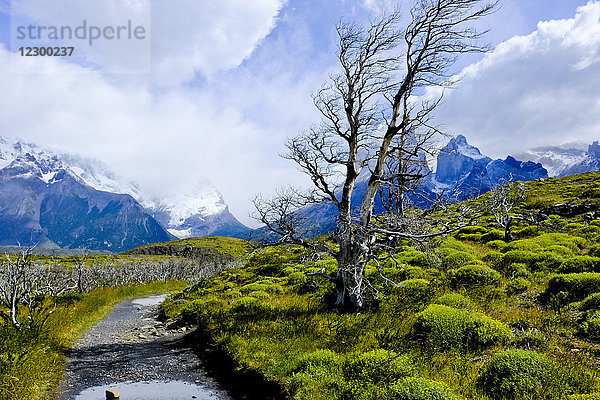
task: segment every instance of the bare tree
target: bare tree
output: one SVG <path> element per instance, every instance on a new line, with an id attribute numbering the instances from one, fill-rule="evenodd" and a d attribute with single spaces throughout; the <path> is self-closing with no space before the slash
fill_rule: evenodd
<path id="1" fill-rule="evenodd" d="M 507 183 L 499 186 L 490 191 L 484 203 L 484 209 L 492 213 L 496 222 L 504 229 L 504 241 L 508 242 L 513 239 L 511 228 L 514 221 L 518 220 L 534 222 L 532 218 L 524 215 L 514 213 L 513 208 L 520 202 L 526 198 L 526 189 L 523 182 L 512 183 Z"/>
<path id="2" fill-rule="evenodd" d="M 52 284 L 54 273 L 50 268 L 34 265 L 32 261 L 32 247 L 23 248 L 19 254 L 5 254 L 5 259 L 0 265 L 0 304 L 9 311 L 0 311 L 0 316 L 17 329 L 21 329 L 23 322 L 23 306 L 26 310 L 26 320 L 28 329 L 36 326 L 41 327 L 50 313 L 46 308 L 46 296 L 64 293 L 64 291 L 57 292 L 57 288 Z M 35 321 L 37 317 L 41 317 L 39 321 Z"/>
<path id="3" fill-rule="evenodd" d="M 418 0 L 410 12 L 410 21 L 404 29 L 400 29 L 401 13 L 395 12 L 386 14 L 366 27 L 342 20 L 337 26 L 339 41 L 338 56 L 341 72 L 330 77 L 330 81 L 314 97 L 314 102 L 322 117 L 320 122 L 308 131 L 288 141 L 286 157 L 294 161 L 311 178 L 314 188 L 309 194 L 291 190 L 280 192 L 271 200 L 255 199 L 257 217 L 284 240 L 311 246 L 298 236 L 298 229 L 289 226 L 293 218 L 289 216 L 292 208 L 313 202 L 326 201 L 334 204 L 338 212 L 338 223 L 335 238 L 340 247 L 336 251 L 325 249 L 336 258 L 338 266 L 334 279 L 337 289 L 337 304 L 361 307 L 367 284 L 364 272 L 368 261 L 376 258 L 374 243 L 392 238 L 408 238 L 419 240 L 452 231 L 453 227 L 441 230 L 414 232 L 405 225 L 381 226 L 374 218 L 373 212 L 377 193 L 384 186 L 395 185 L 399 195 L 391 197 L 402 215 L 405 194 L 423 174 L 413 164 L 433 148 L 432 140 L 439 130 L 430 123 L 432 114 L 442 98 L 426 101 L 414 101 L 426 87 L 448 85 L 450 68 L 460 54 L 485 51 L 477 42 L 481 35 L 470 23 L 493 12 L 497 3 L 484 0 Z M 353 209 L 351 202 L 361 171 L 367 178 L 365 192 L 357 209 Z"/>

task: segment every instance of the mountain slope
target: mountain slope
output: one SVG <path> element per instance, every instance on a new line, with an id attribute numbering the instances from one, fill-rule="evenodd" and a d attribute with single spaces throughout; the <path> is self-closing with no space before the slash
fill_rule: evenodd
<path id="1" fill-rule="evenodd" d="M 120 252 L 140 245 L 168 239 L 172 237 L 129 195 L 99 191 L 87 185 L 77 177 L 57 159 L 45 153 L 34 155 L 25 150 L 29 150 L 18 143 L 13 143 L 12 149 L 7 149 L 8 142 L 4 141 L 0 154 L 0 158 L 5 166 L 0 171 L 0 245 L 36 245 L 46 247 L 73 248 L 87 248 L 91 250 L 107 250 L 113 252 Z"/>
<path id="2" fill-rule="evenodd" d="M 600 171 L 600 145 L 598 141 L 594 141 L 593 143 L 585 147 L 578 144 L 569 144 L 558 146 L 548 146 L 531 149 L 519 156 L 519 157 L 541 163 L 547 168 L 549 176 L 558 177 L 563 177 L 581 173 L 589 172 Z"/>

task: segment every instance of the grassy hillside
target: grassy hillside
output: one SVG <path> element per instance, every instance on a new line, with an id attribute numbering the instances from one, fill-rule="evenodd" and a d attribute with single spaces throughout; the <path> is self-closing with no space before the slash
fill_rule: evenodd
<path id="1" fill-rule="evenodd" d="M 241 239 L 228 237 L 212 236 L 205 237 L 193 238 L 151 244 L 139 247 L 125 253 L 130 254 L 139 254 L 141 250 L 157 248 L 180 247 L 190 247 L 202 249 L 208 249 L 213 250 L 222 255 L 227 255 L 238 258 L 242 258 L 249 253 L 251 242 Z"/>
<path id="2" fill-rule="evenodd" d="M 527 197 L 514 211 L 544 216 L 537 225 L 520 221 L 513 227 L 514 241 L 503 242 L 504 232 L 488 214 L 477 225 L 464 228 L 451 237 L 438 240 L 433 251 L 424 253 L 407 241 L 396 246 L 395 261 L 382 266 L 383 278 L 374 265 L 366 270 L 373 287 L 369 307 L 359 312 L 342 312 L 331 306 L 335 288 L 326 279 L 306 274 L 322 270 L 333 273 L 336 261 L 290 245 L 256 250 L 242 269 L 228 270 L 173 295 L 163 306 L 167 315 L 183 323 L 199 325 L 219 347 L 227 351 L 242 369 L 250 369 L 281 385 L 292 399 L 600 399 L 600 176 L 599 172 L 564 178 L 527 183 Z"/>

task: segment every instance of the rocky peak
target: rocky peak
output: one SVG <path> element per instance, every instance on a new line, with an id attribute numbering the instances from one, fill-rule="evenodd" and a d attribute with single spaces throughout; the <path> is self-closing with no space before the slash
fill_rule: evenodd
<path id="1" fill-rule="evenodd" d="M 587 153 L 591 156 L 595 158 L 600 159 L 600 145 L 599 141 L 595 141 L 590 145 L 589 144 L 588 149 Z"/>

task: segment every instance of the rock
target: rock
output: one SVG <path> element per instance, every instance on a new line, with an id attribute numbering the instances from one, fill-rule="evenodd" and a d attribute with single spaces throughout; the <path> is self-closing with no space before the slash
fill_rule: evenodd
<path id="1" fill-rule="evenodd" d="M 114 390 L 106 390 L 106 398 L 107 400 L 120 399 L 120 394 L 118 391 Z"/>

